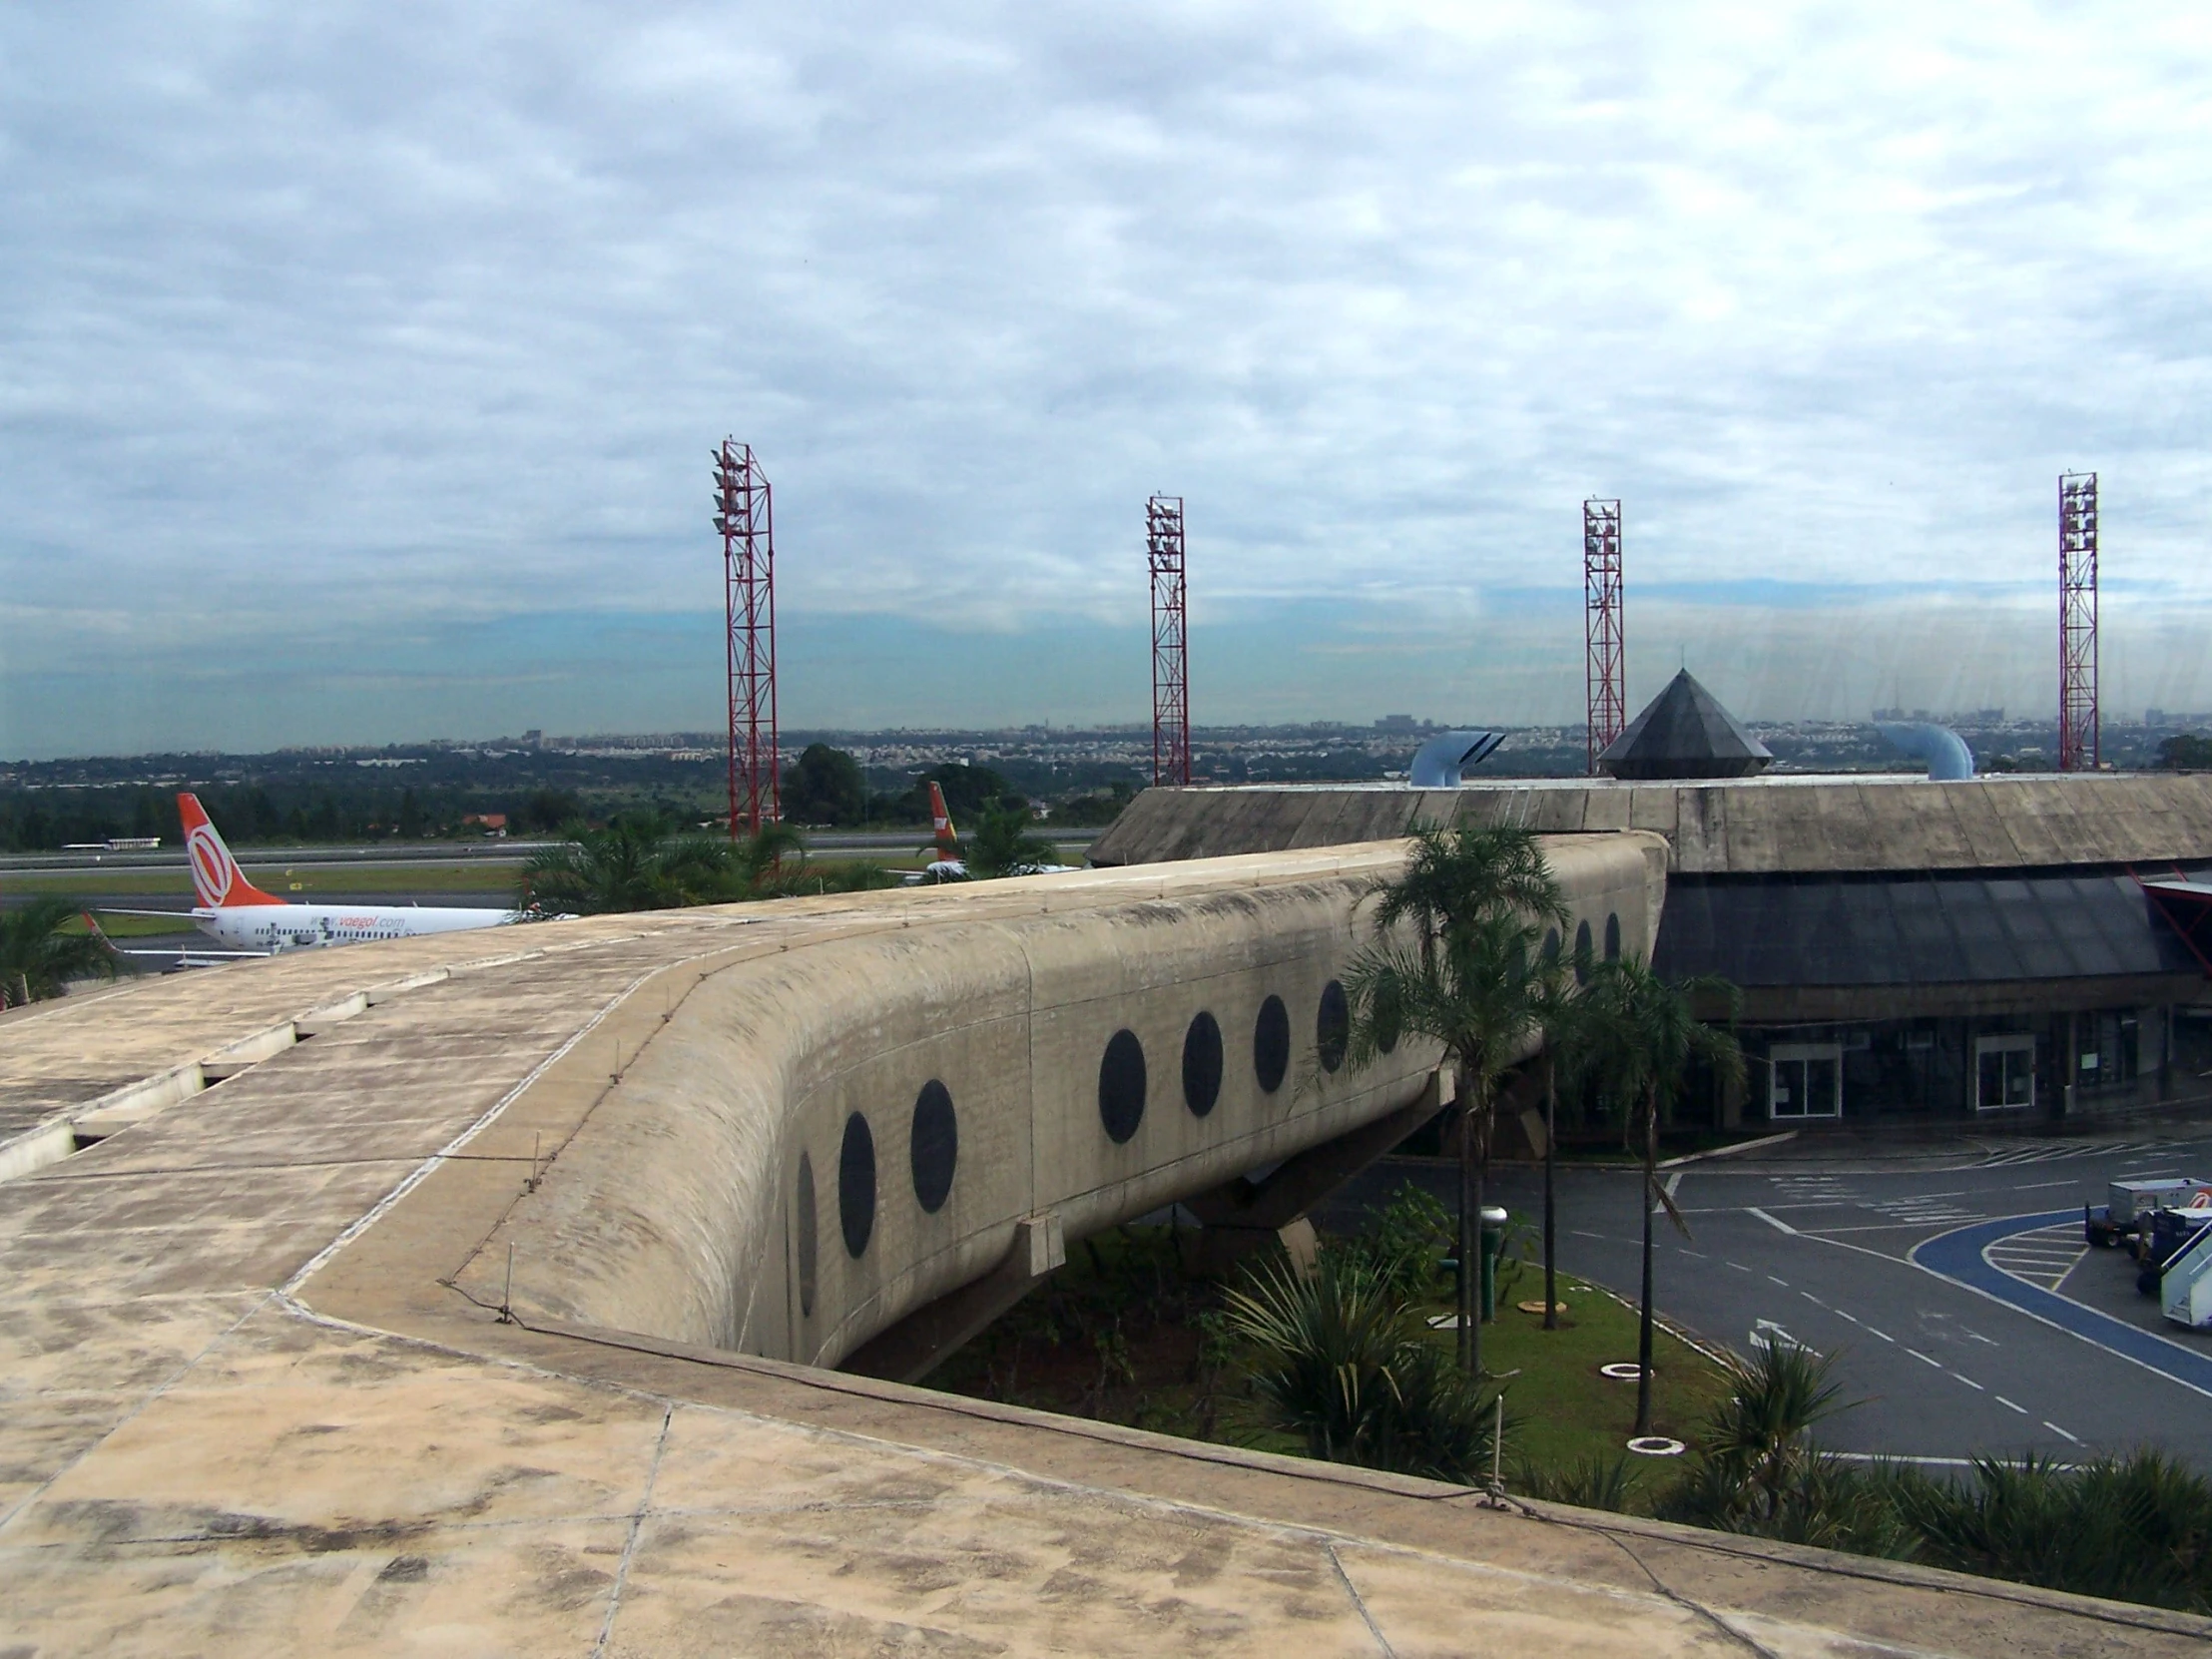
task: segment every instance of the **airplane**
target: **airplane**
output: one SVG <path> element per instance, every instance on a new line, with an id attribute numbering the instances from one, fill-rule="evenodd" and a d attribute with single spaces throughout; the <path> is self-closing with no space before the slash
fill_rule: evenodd
<path id="1" fill-rule="evenodd" d="M 932 815 L 932 849 L 936 856 L 920 870 L 903 872 L 903 883 L 907 885 L 963 881 L 970 878 L 966 863 L 959 851 L 957 836 L 939 784 L 932 780 L 927 786 Z M 1010 876 L 1060 872 L 1083 867 L 1072 864 L 1018 864 L 1007 871 Z"/>
<path id="2" fill-rule="evenodd" d="M 219 951 L 185 951 L 180 959 L 196 966 L 202 958 L 272 955 L 290 950 L 498 926 L 553 918 L 528 910 L 406 905 L 334 905 L 287 902 L 255 886 L 244 873 L 194 794 L 181 793 L 178 801 L 197 903 L 189 912 L 134 910 L 99 905 L 106 913 L 189 919 L 199 930 L 230 949 Z M 169 956 L 166 950 L 119 950 L 124 955 Z"/>

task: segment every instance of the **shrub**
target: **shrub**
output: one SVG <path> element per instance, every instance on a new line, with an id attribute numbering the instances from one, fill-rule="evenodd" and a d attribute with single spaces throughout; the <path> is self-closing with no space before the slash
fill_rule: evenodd
<path id="1" fill-rule="evenodd" d="M 1498 1395 L 1466 1380 L 1382 1280 L 1365 1264 L 1331 1254 L 1304 1277 L 1282 1260 L 1248 1271 L 1243 1286 L 1226 1293 L 1225 1310 L 1230 1329 L 1253 1349 L 1248 1374 L 1267 1425 L 1299 1436 L 1313 1457 L 1465 1483 L 1479 1478 L 1489 1461 Z"/>
<path id="2" fill-rule="evenodd" d="M 1636 1483 L 1625 1453 L 1609 1460 L 1592 1455 L 1559 1468 L 1547 1468 L 1524 1459 L 1516 1468 L 1513 1485 L 1523 1494 L 1538 1499 L 1596 1509 L 1624 1511 L 1629 1507 Z"/>
<path id="3" fill-rule="evenodd" d="M 1386 1293 L 1404 1302 L 1423 1301 L 1437 1286 L 1443 1253 L 1452 1233 L 1452 1217 L 1443 1204 L 1416 1183 L 1403 1182 L 1380 1209 L 1371 1213 L 1372 1225 L 1363 1233 L 1331 1242 L 1330 1249 L 1344 1261 L 1371 1273 Z"/>
<path id="4" fill-rule="evenodd" d="M 2068 1469 L 2036 1457 L 2017 1464 L 1982 1459 L 1965 1482 L 1911 1476 L 1894 1480 L 1890 1495 L 1901 1518 L 1919 1540 L 1921 1559 L 1935 1565 L 2070 1591 L 2191 1611 L 2212 1611 L 2212 1483 L 2160 1452 L 2146 1449 Z"/>

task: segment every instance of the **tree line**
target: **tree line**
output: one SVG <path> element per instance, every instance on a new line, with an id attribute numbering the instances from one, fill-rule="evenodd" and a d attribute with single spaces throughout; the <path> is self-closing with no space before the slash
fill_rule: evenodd
<path id="1" fill-rule="evenodd" d="M 503 817 L 509 835 L 551 835 L 574 822 L 605 824 L 623 815 L 705 826 L 720 820 L 723 801 L 651 789 L 580 789 L 564 785 L 493 787 L 441 780 L 402 784 L 323 777 L 193 784 L 219 829 L 233 845 L 360 842 L 482 835 L 485 816 Z M 1029 810 L 1029 797 L 991 766 L 937 765 L 915 778 L 870 779 L 851 754 L 817 742 L 784 771 L 781 783 L 785 819 L 801 827 L 839 829 L 928 825 L 928 783 L 938 783 L 957 824 L 998 808 Z M 125 837 L 157 836 L 172 846 L 182 837 L 174 789 L 139 784 L 0 789 L 0 851 L 40 851 Z M 1054 822 L 1101 827 L 1110 824 L 1135 793 L 1133 784 L 1117 783 L 1055 803 Z"/>
<path id="2" fill-rule="evenodd" d="M 547 833 L 584 814 L 584 803 L 575 791 L 547 788 L 509 794 L 458 787 L 358 786 L 274 782 L 192 786 L 227 840 L 235 844 L 370 841 L 484 832 L 469 822 L 470 816 L 503 815 L 510 833 Z M 74 789 L 11 790 L 0 794 L 0 850 L 37 851 L 126 837 L 159 836 L 166 845 L 178 845 L 182 836 L 175 790 L 139 786 Z"/>

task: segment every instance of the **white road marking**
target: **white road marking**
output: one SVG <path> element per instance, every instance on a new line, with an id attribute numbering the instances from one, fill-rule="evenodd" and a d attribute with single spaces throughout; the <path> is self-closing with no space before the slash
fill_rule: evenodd
<path id="1" fill-rule="evenodd" d="M 1841 1318 L 1855 1324 L 1860 1324 L 1856 1317 L 1846 1311 L 1839 1308 L 1835 1310 Z"/>
<path id="2" fill-rule="evenodd" d="M 2072 1443 L 2078 1444 L 2082 1443 L 2079 1437 L 2045 1419 L 2041 1425 L 2062 1436 Z"/>
<path id="3" fill-rule="evenodd" d="M 1824 1226 L 1804 1230 L 1807 1236 L 1820 1237 L 1826 1242 L 1837 1243 L 1842 1241 L 1826 1239 L 1826 1235 L 1860 1231 L 1900 1231 L 1925 1224 L 1914 1220 L 1892 1220 L 1885 1223 L 1842 1226 Z M 1930 1218 L 1926 1224 L 1937 1222 L 1962 1225 L 1988 1218 L 1978 1213 Z M 1868 1254 L 1881 1256 L 1881 1252 L 1868 1251 Z"/>
<path id="4" fill-rule="evenodd" d="M 1870 1334 L 1888 1343 L 1895 1343 L 1895 1339 L 1877 1329 L 1870 1326 L 1863 1326 Z"/>
<path id="5" fill-rule="evenodd" d="M 1783 1288 L 1790 1288 L 1788 1282 L 1782 1280 L 1770 1274 L 1766 1276 L 1772 1283 Z"/>
<path id="6" fill-rule="evenodd" d="M 1664 1190 L 1669 1199 L 1677 1196 L 1683 1177 L 1682 1172 L 1676 1172 L 1668 1177 L 1664 1184 Z"/>
<path id="7" fill-rule="evenodd" d="M 2098 1146 L 2071 1141 L 2030 1140 L 2016 1143 L 2006 1149 L 1990 1151 L 1976 1167 L 1985 1168 L 2086 1159 L 2098 1157 L 2132 1157 L 2165 1150 L 2174 1143 L 2155 1141 L 2124 1142 L 2109 1146 Z"/>
<path id="8" fill-rule="evenodd" d="M 1787 1235 L 1796 1235 L 1798 1230 L 1758 1207 L 1748 1207 L 1748 1213 Z"/>
<path id="9" fill-rule="evenodd" d="M 2025 1408 L 2000 1395 L 1991 1396 L 2000 1404 L 2005 1406 L 2020 1414 L 2029 1414 Z"/>
<path id="10" fill-rule="evenodd" d="M 1908 1347 L 1905 1351 L 1913 1357 L 1939 1370 L 1943 1369 L 1940 1362 L 1933 1358 Z"/>
<path id="11" fill-rule="evenodd" d="M 1803 1298 L 1818 1307 L 1826 1308 L 1828 1306 L 1810 1293 L 1801 1291 L 1800 1293 Z"/>
<path id="12" fill-rule="evenodd" d="M 2054 1291 L 2076 1264 L 2086 1256 L 2088 1248 L 2077 1223 L 2068 1222 L 2013 1235 L 1993 1242 L 1982 1250 L 1983 1261 L 2012 1277 L 2047 1291 Z"/>
<path id="13" fill-rule="evenodd" d="M 1728 1267 L 1749 1274 L 1754 1270 L 1734 1262 L 1727 1262 L 1723 1264 Z"/>
<path id="14" fill-rule="evenodd" d="M 1953 1376 L 1962 1382 L 1978 1391 L 1986 1391 L 1980 1383 L 1962 1374 L 1951 1372 Z"/>
<path id="15" fill-rule="evenodd" d="M 1702 1260 L 1709 1259 L 1704 1253 L 1677 1246 L 1677 1254 Z"/>

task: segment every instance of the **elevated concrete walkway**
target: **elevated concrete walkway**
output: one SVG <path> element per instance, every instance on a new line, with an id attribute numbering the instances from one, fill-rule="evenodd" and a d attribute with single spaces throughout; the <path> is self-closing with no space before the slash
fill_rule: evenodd
<path id="1" fill-rule="evenodd" d="M 156 980 L 0 1024 L 0 1084 L 40 1131 L 92 1142 L 0 1185 L 0 1626 L 13 1652 L 1138 1653 L 1928 1653 L 2199 1652 L 2212 1624 L 1564 1510 L 1489 1511 L 1465 1491 L 1057 1419 L 819 1369 L 993 1270 L 1053 1216 L 1064 1239 L 1401 1111 L 1433 1054 L 1351 1078 L 1322 1062 L 1325 990 L 1359 941 L 1351 897 L 1398 854 L 1382 846 L 391 941 Z M 1555 857 L 1584 916 L 1618 914 L 1633 946 L 1656 920 L 1657 843 L 1627 835 L 1562 842 Z M 1180 1049 L 1203 1011 L 1223 1034 L 1219 1092 L 1202 1116 L 1185 1103 Z M 1273 996 L 1288 1009 L 1290 1053 L 1275 1089 L 1261 1086 L 1262 1011 Z M 925 1094 L 944 1084 L 957 1123 L 949 1179 Z M 816 1173 L 813 1285 L 804 1271 L 800 1162 Z M 853 1116 L 869 1124 L 873 1181 L 846 1175 Z M 1143 1053 L 1144 1089 L 1132 1115 L 1124 1030 Z"/>

